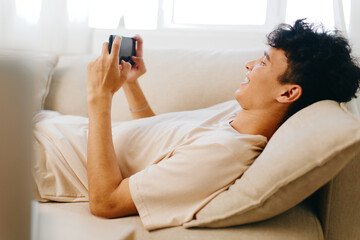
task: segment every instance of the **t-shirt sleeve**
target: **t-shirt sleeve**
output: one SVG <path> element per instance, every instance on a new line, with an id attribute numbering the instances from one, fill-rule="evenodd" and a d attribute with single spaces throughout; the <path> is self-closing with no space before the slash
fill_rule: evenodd
<path id="1" fill-rule="evenodd" d="M 184 223 L 191 220 L 196 212 L 214 197 L 224 190 L 250 166 L 259 153 L 259 148 L 254 147 L 253 141 L 248 139 L 235 147 L 230 143 L 217 139 L 213 141 L 207 139 L 195 142 L 188 145 L 177 147 L 167 158 L 156 164 L 150 166 L 130 177 L 130 192 L 145 228 L 149 230 L 166 227 L 182 225 Z"/>

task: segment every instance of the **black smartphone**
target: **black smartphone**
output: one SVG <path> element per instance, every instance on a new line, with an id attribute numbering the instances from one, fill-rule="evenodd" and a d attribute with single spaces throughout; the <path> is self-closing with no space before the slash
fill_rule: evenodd
<path id="1" fill-rule="evenodd" d="M 134 38 L 121 36 L 121 44 L 119 54 L 119 65 L 121 62 L 121 60 L 123 60 L 130 63 L 132 66 L 134 63 L 131 57 L 134 56 L 136 56 L 136 51 L 135 47 L 136 45 L 136 41 Z M 110 35 L 109 38 L 109 53 L 111 53 L 111 51 L 112 45 L 114 40 L 117 35 Z"/>

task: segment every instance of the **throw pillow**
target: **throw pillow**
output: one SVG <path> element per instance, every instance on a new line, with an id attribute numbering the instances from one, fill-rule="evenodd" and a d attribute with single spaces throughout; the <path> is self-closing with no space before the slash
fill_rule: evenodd
<path id="1" fill-rule="evenodd" d="M 301 110 L 290 118 L 280 127 L 269 141 L 263 152 L 240 178 L 226 191 L 218 195 L 196 214 L 195 219 L 183 225 L 187 228 L 194 227 L 223 227 L 244 224 L 264 220 L 284 212 L 305 199 L 330 180 L 353 158 L 360 148 L 360 119 L 348 112 L 344 105 L 330 100 L 321 101 Z"/>
<path id="2" fill-rule="evenodd" d="M 38 111 L 44 109 L 44 102 L 49 90 L 50 85 L 53 72 L 58 60 L 58 56 L 54 55 L 42 53 L 36 53 L 28 51 L 13 50 L 5 49 L 0 49 L 0 57 L 2 60 L 2 64 L 6 64 L 9 68 L 16 68 L 17 70 L 22 72 L 24 77 L 23 81 L 30 81 L 29 85 L 33 88 L 28 90 L 33 92 L 32 112 Z"/>

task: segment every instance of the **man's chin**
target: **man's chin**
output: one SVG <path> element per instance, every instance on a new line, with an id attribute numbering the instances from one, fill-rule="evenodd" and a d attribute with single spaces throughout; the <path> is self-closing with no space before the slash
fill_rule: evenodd
<path id="1" fill-rule="evenodd" d="M 234 96 L 237 100 L 241 94 L 242 90 L 239 88 L 235 91 Z"/>
<path id="2" fill-rule="evenodd" d="M 234 96 L 236 101 L 237 101 L 241 108 L 243 108 L 244 102 L 242 99 L 241 95 L 238 93 L 240 93 L 240 89 L 236 90 L 236 91 Z"/>

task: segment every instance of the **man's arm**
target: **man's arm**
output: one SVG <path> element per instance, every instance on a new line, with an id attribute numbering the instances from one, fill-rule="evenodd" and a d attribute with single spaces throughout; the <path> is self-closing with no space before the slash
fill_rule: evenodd
<path id="1" fill-rule="evenodd" d="M 138 82 L 139 77 L 146 73 L 146 69 L 143 58 L 143 42 L 142 38 L 138 35 L 134 36 L 136 40 L 136 57 L 132 57 L 135 64 L 130 71 L 127 79 L 123 86 L 123 88 L 133 119 L 143 118 L 148 117 L 155 116 L 155 115 L 148 103 L 144 94 Z"/>
<path id="2" fill-rule="evenodd" d="M 137 80 L 134 82 L 129 83 L 127 82 L 123 85 L 123 89 L 125 93 L 133 119 L 145 118 L 148 117 L 155 116 L 155 115 L 148 103 L 139 84 Z"/>
<path id="3" fill-rule="evenodd" d="M 109 218 L 125 216 L 137 213 L 137 210 L 132 200 L 129 188 L 129 179 L 123 179 L 116 157 L 112 138 L 111 119 L 111 106 L 113 94 L 122 86 L 125 81 L 131 67 L 129 63 L 122 62 L 118 67 L 118 54 L 120 46 L 120 39 L 118 36 L 113 43 L 112 52 L 109 56 L 108 49 L 108 43 L 104 43 L 101 57 L 88 64 L 87 83 L 87 96 L 89 116 L 89 130 L 87 152 L 87 165 L 89 188 L 89 196 L 90 210 L 94 215 Z"/>

